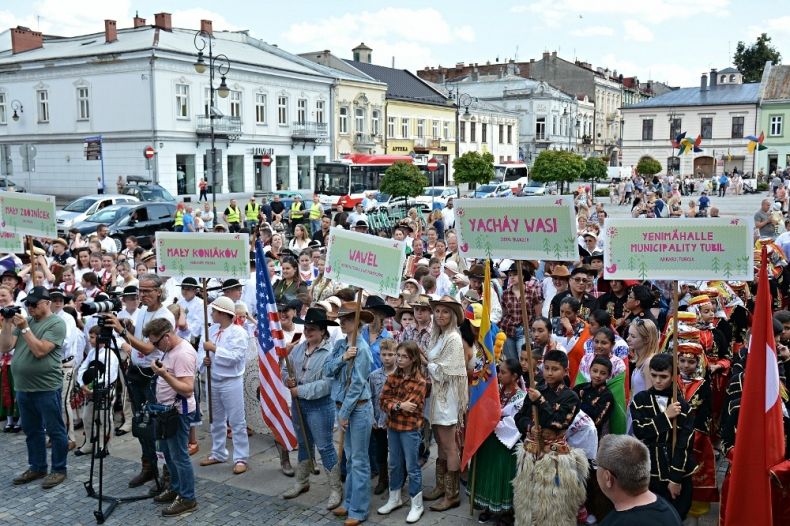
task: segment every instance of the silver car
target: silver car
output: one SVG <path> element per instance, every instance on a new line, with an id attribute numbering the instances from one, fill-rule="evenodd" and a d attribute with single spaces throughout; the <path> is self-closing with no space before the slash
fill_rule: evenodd
<path id="1" fill-rule="evenodd" d="M 56 213 L 57 225 L 58 232 L 61 237 L 65 237 L 66 232 L 74 225 L 84 220 L 98 211 L 110 205 L 138 202 L 138 198 L 130 195 L 116 194 L 96 194 L 82 197 L 81 197 L 68 204 L 61 210 Z"/>

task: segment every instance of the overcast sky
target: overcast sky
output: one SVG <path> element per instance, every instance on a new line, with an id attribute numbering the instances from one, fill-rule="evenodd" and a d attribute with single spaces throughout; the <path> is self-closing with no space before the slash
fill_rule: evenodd
<path id="1" fill-rule="evenodd" d="M 752 2 L 733 0 L 497 0 L 485 2 L 465 0 L 427 2 L 406 0 L 391 3 L 351 0 L 294 0 L 279 3 L 267 0 L 190 1 L 111 0 L 1 0 L 0 5 L 0 29 L 23 25 L 51 34 L 66 36 L 103 31 L 104 18 L 117 19 L 119 28 L 130 27 L 136 10 L 152 24 L 154 12 L 172 12 L 174 26 L 198 29 L 200 18 L 212 18 L 214 30 L 248 29 L 255 36 L 295 53 L 328 49 L 340 57 L 351 58 L 351 48 L 363 41 L 373 49 L 373 63 L 390 66 L 394 60 L 396 67 L 416 70 L 422 67 L 498 60 L 540 58 L 543 51 L 555 51 L 566 60 L 578 59 L 631 76 L 685 86 L 696 85 L 702 71 L 729 66 L 738 40 L 753 42 L 761 31 L 770 34 L 781 54 L 790 56 L 790 0 L 767 0 Z"/>

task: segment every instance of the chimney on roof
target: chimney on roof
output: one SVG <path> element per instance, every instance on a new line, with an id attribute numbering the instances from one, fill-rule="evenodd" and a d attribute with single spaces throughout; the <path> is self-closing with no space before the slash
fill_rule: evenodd
<path id="1" fill-rule="evenodd" d="M 155 27 L 168 31 L 172 31 L 172 18 L 170 13 L 163 12 L 155 14 Z"/>
<path id="2" fill-rule="evenodd" d="M 356 61 L 369 64 L 372 63 L 372 49 L 364 44 L 364 41 L 356 47 L 352 49 L 353 60 Z"/>
<path id="3" fill-rule="evenodd" d="M 475 65 L 471 73 L 470 78 L 471 81 L 475 82 L 479 80 L 479 72 L 477 66 L 478 65 Z"/>
<path id="4" fill-rule="evenodd" d="M 717 69 L 713 67 L 710 71 L 709 84 L 711 89 L 716 87 L 718 84 L 718 76 Z"/>
<path id="5" fill-rule="evenodd" d="M 548 51 L 544 51 L 543 54 L 543 58 L 544 60 L 548 60 L 551 55 Z"/>
<path id="6" fill-rule="evenodd" d="M 210 20 L 202 19 L 201 22 L 201 32 L 209 35 L 213 35 L 212 21 Z"/>
<path id="7" fill-rule="evenodd" d="M 557 57 L 557 53 L 556 50 L 551 53 L 552 58 L 556 58 Z"/>
<path id="8" fill-rule="evenodd" d="M 136 28 L 141 27 L 146 25 L 146 21 L 145 19 L 140 17 L 136 14 L 133 20 L 134 28 Z"/>
<path id="9" fill-rule="evenodd" d="M 26 27 L 18 26 L 11 30 L 12 53 L 15 54 L 43 47 L 43 38 L 41 32 L 35 32 Z"/>
<path id="10" fill-rule="evenodd" d="M 111 43 L 117 41 L 117 33 L 116 20 L 104 20 L 105 30 L 105 39 L 106 43 Z"/>
<path id="11" fill-rule="evenodd" d="M 700 87 L 700 91 L 704 92 L 708 90 L 708 77 L 706 73 L 701 74 Z"/>

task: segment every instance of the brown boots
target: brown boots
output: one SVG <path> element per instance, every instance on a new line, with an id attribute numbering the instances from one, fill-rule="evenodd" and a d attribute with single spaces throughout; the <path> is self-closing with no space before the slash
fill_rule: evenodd
<path id="1" fill-rule="evenodd" d="M 459 490 L 460 472 L 458 471 L 448 471 L 445 475 L 444 479 L 445 483 L 444 488 L 444 498 L 430 507 L 431 511 L 444 511 L 460 506 Z"/>
<path id="2" fill-rule="evenodd" d="M 423 494 L 423 500 L 429 501 L 441 498 L 445 493 L 445 478 L 447 471 L 447 465 L 446 460 L 437 458 L 436 463 L 436 480 L 434 488 Z"/>
<path id="3" fill-rule="evenodd" d="M 156 465 L 144 458 L 140 459 L 142 464 L 140 473 L 130 480 L 128 484 L 129 488 L 139 487 L 147 482 L 155 479 L 157 474 Z"/>

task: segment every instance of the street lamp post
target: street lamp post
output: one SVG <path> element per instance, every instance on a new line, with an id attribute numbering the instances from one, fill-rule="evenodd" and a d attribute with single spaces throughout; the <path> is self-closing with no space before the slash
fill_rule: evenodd
<path id="1" fill-rule="evenodd" d="M 469 117 L 469 107 L 472 103 L 472 97 L 465 93 L 461 93 L 459 88 L 457 86 L 454 88 L 446 88 L 451 99 L 455 101 L 456 108 L 455 113 L 456 120 L 455 147 L 456 159 L 460 158 L 460 116 L 461 118 L 460 109 L 463 105 L 465 107 L 464 118 Z M 456 188 L 459 196 L 461 194 L 456 181 Z"/>
<path id="2" fill-rule="evenodd" d="M 214 91 L 222 98 L 226 98 L 229 94 L 229 89 L 226 83 L 226 76 L 230 69 L 230 61 L 225 54 L 213 55 L 213 35 L 208 32 L 201 30 L 195 33 L 194 46 L 198 52 L 196 61 L 194 65 L 195 71 L 200 75 L 208 69 L 209 73 L 209 86 L 210 92 L 208 113 L 210 128 L 211 158 L 210 167 L 212 194 L 212 206 L 215 226 L 218 222 L 216 203 L 216 173 L 217 164 L 214 119 L 222 116 L 214 106 Z M 215 68 L 221 79 L 219 86 L 215 90 L 214 86 Z M 203 53 L 208 46 L 208 57 Z"/>

